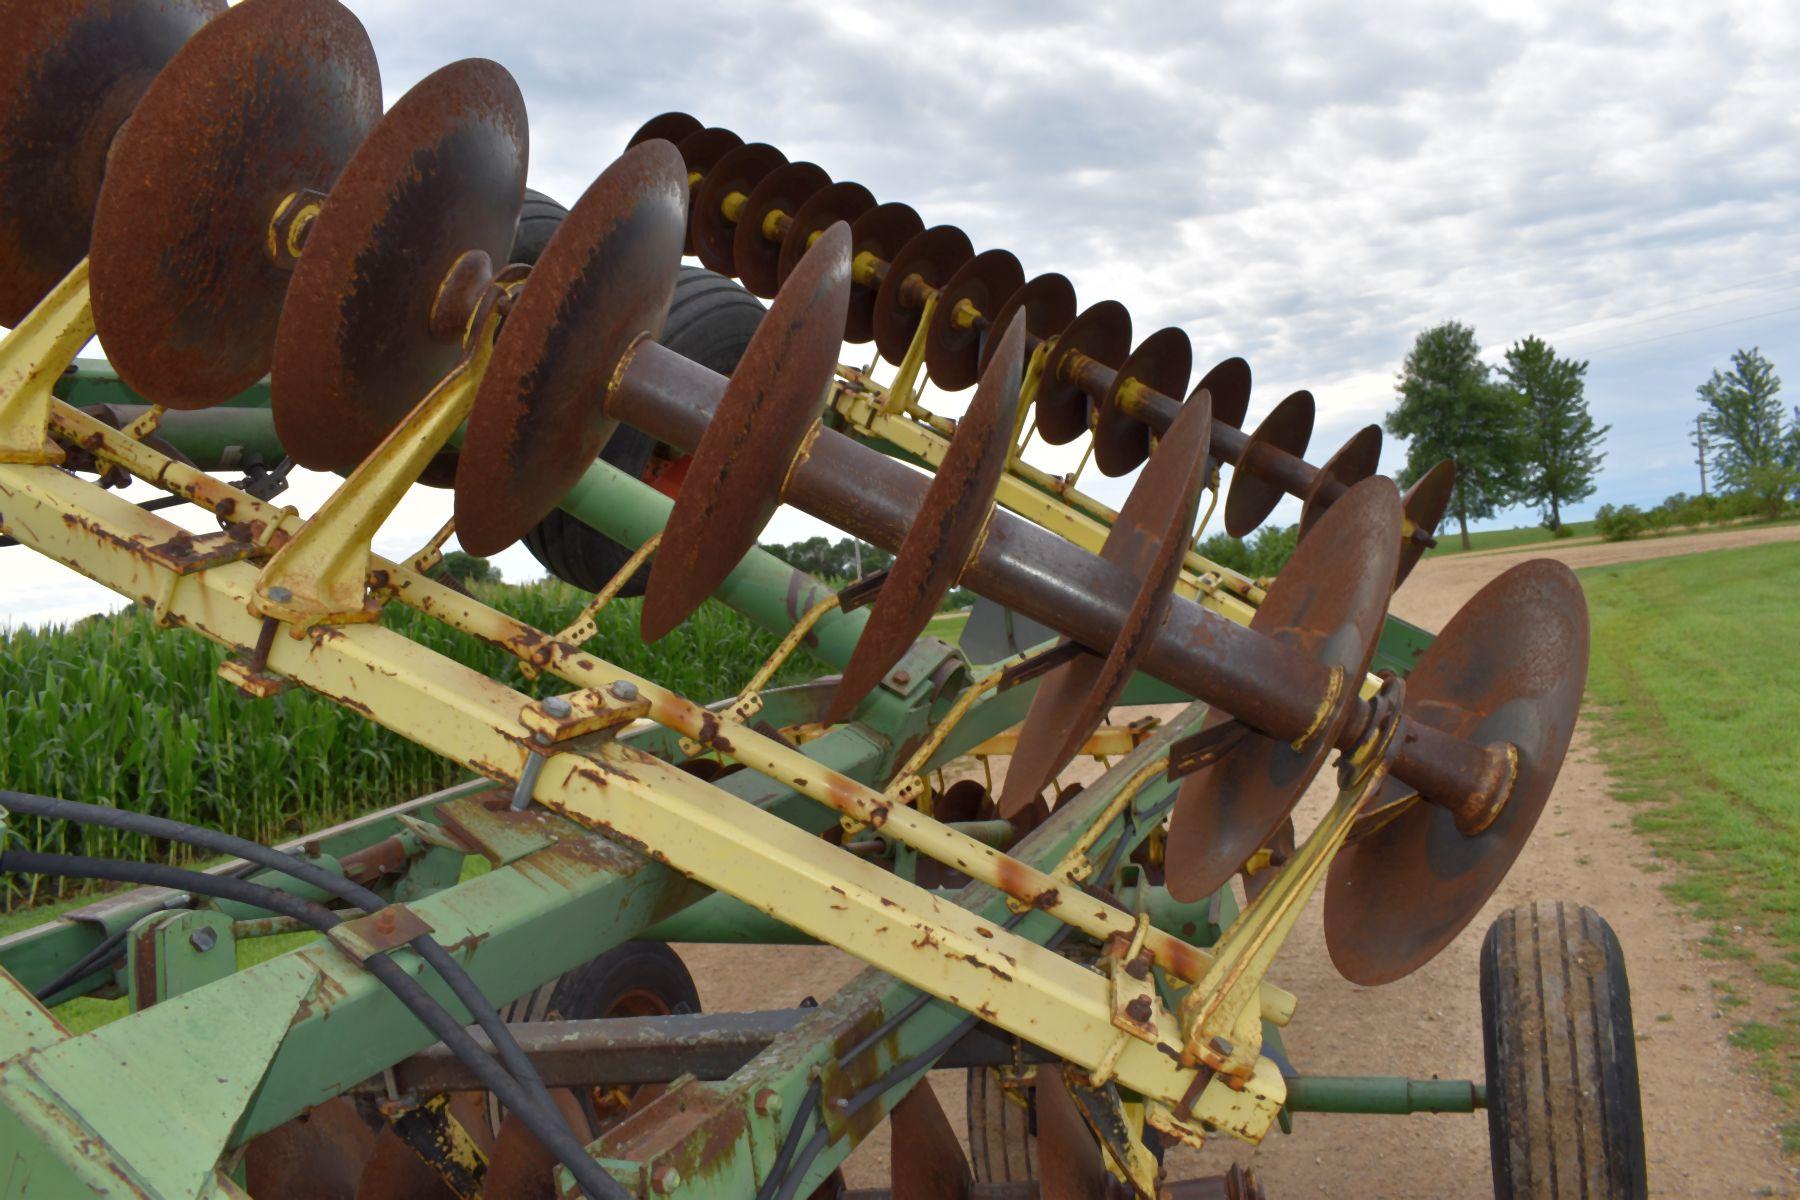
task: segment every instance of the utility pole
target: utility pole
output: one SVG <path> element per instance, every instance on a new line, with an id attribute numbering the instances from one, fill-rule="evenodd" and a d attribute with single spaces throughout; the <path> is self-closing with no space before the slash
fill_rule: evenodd
<path id="1" fill-rule="evenodd" d="M 1707 465 L 1706 460 L 1707 444 L 1704 413 L 1696 415 L 1696 425 L 1694 439 L 1698 452 L 1697 462 L 1699 467 L 1701 492 L 1702 497 L 1707 496 Z"/>

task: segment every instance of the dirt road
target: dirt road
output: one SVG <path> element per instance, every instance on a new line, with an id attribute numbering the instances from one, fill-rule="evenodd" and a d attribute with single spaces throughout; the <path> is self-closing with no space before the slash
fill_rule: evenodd
<path id="1" fill-rule="evenodd" d="M 1725 968 L 1697 953 L 1696 930 L 1660 891 L 1661 866 L 1630 828 L 1626 807 L 1614 800 L 1584 727 L 1578 728 L 1569 760 L 1530 846 L 1485 911 L 1446 952 L 1409 978 L 1380 989 L 1358 988 L 1336 975 L 1325 953 L 1318 898 L 1305 915 L 1278 963 L 1276 980 L 1302 998 L 1286 1037 L 1291 1058 L 1301 1071 L 1480 1078 L 1483 1074 L 1477 979 L 1480 938 L 1495 914 L 1528 900 L 1558 898 L 1591 904 L 1613 924 L 1627 953 L 1637 1030 L 1652 1195 L 1676 1197 L 1800 1196 L 1795 1172 L 1781 1158 L 1770 1099 L 1727 1040 L 1731 1025 L 1715 1003 L 1712 982 Z M 1253 1161 L 1274 1199 L 1315 1195 L 1478 1200 L 1491 1195 L 1484 1116 L 1369 1117 L 1300 1115 L 1290 1138 L 1275 1133 L 1256 1151 L 1218 1141 L 1201 1154 L 1182 1154 L 1173 1164 L 1177 1176 L 1217 1172 L 1227 1160 Z M 1800 538 L 1800 526 L 1778 526 L 1627 543 L 1533 546 L 1527 552 L 1427 559 L 1395 597 L 1395 614 L 1434 630 L 1487 581 L 1524 557 L 1550 555 L 1580 567 Z M 860 965 L 831 948 L 685 947 L 708 1009 L 777 1007 L 828 994 L 854 975 Z M 885 1185 L 888 1147 L 885 1127 L 854 1152 L 845 1169 L 853 1187 Z M 943 1072 L 932 1079 L 954 1121 L 962 1122 L 962 1078 Z M 1329 790 L 1315 786 L 1297 813 L 1304 832 L 1329 803 Z"/>

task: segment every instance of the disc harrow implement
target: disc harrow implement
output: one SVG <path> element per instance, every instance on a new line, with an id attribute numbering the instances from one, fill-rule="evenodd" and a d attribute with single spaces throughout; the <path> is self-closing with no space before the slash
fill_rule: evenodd
<path id="1" fill-rule="evenodd" d="M 378 68 L 362 26 L 337 0 L 82 0 L 66 19 L 21 26 L 32 57 L 94 73 L 89 93 L 0 55 L 0 247 L 38 240 L 0 282 L 18 321 L 0 345 L 0 527 L 9 538 L 153 608 L 156 626 L 225 647 L 221 678 L 254 703 L 303 687 L 461 766 L 470 782 L 274 849 L 158 817 L 0 790 L 9 818 L 107 828 L 242 860 L 210 872 L 6 846 L 0 870 L 141 886 L 0 943 L 0 1133 L 29 1195 L 343 1196 L 770 1198 L 843 1195 L 845 1159 L 885 1120 L 895 1148 L 883 1196 L 1263 1197 L 1213 1141 L 1259 1142 L 1298 1111 L 1475 1111 L 1481 1083 L 1308 1076 L 1289 1061 L 1279 1035 L 1305 1009 L 1275 981 L 1277 954 L 1321 885 L 1330 958 L 1355 983 L 1385 984 L 1429 962 L 1471 921 L 1525 845 L 1567 752 L 1586 674 L 1586 605 L 1565 567 L 1534 561 L 1502 574 L 1407 663 L 1386 608 L 1451 501 L 1447 466 L 1401 490 L 1380 475 L 1376 426 L 1311 466 L 1312 395 L 1296 391 L 1245 434 L 1251 368 L 1226 357 L 1190 389 L 1194 347 L 1172 326 L 1137 341 L 1118 301 L 1078 308 L 1073 285 L 800 160 L 677 112 L 652 118 L 598 174 L 529 265 L 510 262 L 530 159 L 524 98 L 502 65 L 472 57 L 433 71 L 381 114 Z M 571 625 L 542 630 L 433 574 L 452 535 L 471 554 L 502 552 L 559 510 L 630 551 Z M 648 569 L 637 634 L 660 640 L 716 596 L 781 639 L 754 675 L 691 698 L 588 649 L 628 581 Z M 819 942 L 869 965 L 825 1002 L 790 1010 L 706 1013 L 672 941 Z M 687 252 L 771 303 L 729 373 L 660 344 Z M 1201 500 L 1232 464 L 1226 528 L 1248 532 L 1287 496 L 1301 500 L 1299 550 L 1271 580 L 1230 578 L 1194 553 Z M 885 570 L 828 585 L 756 547 L 784 504 L 893 553 Z M 1117 513 L 1028 468 L 1018 441 L 1028 406 L 1048 443 L 1088 434 L 1102 472 L 1138 475 Z M 288 463 L 343 476 L 310 516 L 214 476 L 242 457 L 245 424 Z M 960 586 L 1042 634 L 996 657 L 928 636 L 947 595 Z M 375 551 L 381 526 L 417 482 L 452 486 L 450 521 L 406 560 Z M 505 679 L 460 664 L 382 616 L 401 607 L 509 661 Z M 128 994 L 131 1015 L 77 1037 L 41 1001 Z M 660 491 L 607 460 L 621 436 L 654 438 L 671 469 Z M 970 1072 L 968 1150 L 924 1079 L 947 1068 Z M 218 526 L 199 534 L 109 489 L 148 483 Z M 1301 835 L 1293 812 L 1335 748 L 1337 800 Z M 321 938 L 238 971 L 240 941 L 307 929 Z M 954 423 L 920 406 L 920 374 L 973 396 Z M 81 222 L 33 212 L 33 188 L 65 194 L 90 186 Z M 834 672 L 805 685 L 769 686 L 804 645 Z M 893 380 L 839 364 L 844 341 L 875 341 Z M 1203 1152 L 1206 1176 L 1168 1178 L 1175 1143 Z M 117 376 L 73 360 L 96 327 Z M 1112 725 L 1118 705 L 1166 702 L 1159 718 Z M 1107 764 L 1083 785 L 1058 780 L 1083 755 Z"/>

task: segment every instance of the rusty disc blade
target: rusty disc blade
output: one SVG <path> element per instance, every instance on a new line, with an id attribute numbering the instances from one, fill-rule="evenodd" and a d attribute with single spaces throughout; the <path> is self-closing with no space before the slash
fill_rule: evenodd
<path id="1" fill-rule="evenodd" d="M 4 5 L 5 38 L 0 41 L 0 219 L 0 325 L 14 327 L 86 254 L 111 141 L 159 70 L 206 21 L 224 10 L 224 0 L 43 0 Z"/>
<path id="2" fill-rule="evenodd" d="M 913 238 L 891 259 L 879 290 L 873 312 L 874 341 L 881 355 L 896 365 L 904 359 L 922 319 L 926 299 L 919 285 L 938 291 L 975 254 L 966 233 L 954 226 L 942 225 L 929 228 Z"/>
<path id="3" fill-rule="evenodd" d="M 1304 501 L 1298 536 L 1305 538 L 1332 501 L 1326 499 L 1327 487 L 1333 482 L 1347 488 L 1375 474 L 1378 468 L 1382 442 L 1381 426 L 1372 424 L 1359 429 L 1319 470 L 1313 485 Z"/>
<path id="4" fill-rule="evenodd" d="M 733 257 L 739 279 L 752 294 L 764 298 L 773 298 L 779 289 L 781 255 L 785 238 L 767 236 L 765 226 L 774 212 L 784 213 L 789 221 L 809 198 L 830 185 L 830 177 L 823 169 L 810 162 L 793 162 L 770 171 L 756 186 L 738 216 L 733 246 Z"/>
<path id="5" fill-rule="evenodd" d="M 1349 490 L 1321 519 L 1322 536 L 1306 539 L 1276 577 L 1249 628 L 1286 645 L 1319 666 L 1342 668 L 1343 685 L 1311 735 L 1299 747 L 1250 730 L 1224 757 L 1183 780 L 1171 821 L 1167 850 L 1167 883 L 1172 894 L 1193 902 L 1216 890 L 1274 835 L 1325 760 L 1365 678 L 1383 624 L 1398 547 L 1400 516 L 1397 492 L 1383 479 L 1369 479 Z M 1216 711 L 1208 719 L 1208 728 L 1231 718 Z"/>
<path id="6" fill-rule="evenodd" d="M 507 257 L 516 229 L 526 179 L 527 137 L 524 101 L 512 76 L 496 63 L 474 58 L 439 69 L 405 94 L 351 158 L 308 236 L 280 318 L 272 376 L 271 407 L 282 446 L 300 465 L 317 470 L 348 471 L 360 462 L 463 356 L 464 336 L 475 302 Z"/>
<path id="7" fill-rule="evenodd" d="M 658 640 L 700 606 L 751 548 L 779 504 L 785 480 L 823 408 L 840 347 L 849 287 L 850 232 L 840 223 L 816 240 L 775 300 L 739 362 L 695 453 L 651 567 L 642 609 L 641 632 L 645 642 Z"/>
<path id="8" fill-rule="evenodd" d="M 725 154 L 743 145 L 742 139 L 732 131 L 714 127 L 709 127 L 683 137 L 676 144 L 687 167 L 690 181 L 689 210 L 691 215 L 696 192 L 706 172 Z M 691 224 L 684 234 L 684 255 L 695 256 Z"/>
<path id="9" fill-rule="evenodd" d="M 1222 424 L 1240 430 L 1247 412 L 1252 383 L 1252 372 L 1246 360 L 1235 356 L 1222 361 L 1209 370 L 1195 386 L 1195 391 L 1206 391 L 1212 399 L 1215 426 Z M 1216 452 L 1211 456 L 1210 474 L 1218 469 L 1219 461 Z"/>
<path id="10" fill-rule="evenodd" d="M 678 144 L 684 139 L 701 131 L 704 127 L 701 121 L 686 112 L 672 111 L 650 118 L 632 135 L 627 144 L 628 149 L 645 141 L 663 140 Z"/>
<path id="11" fill-rule="evenodd" d="M 1023 271 L 1016 257 L 1006 250 L 989 250 L 970 259 L 945 284 L 938 297 L 924 349 L 926 368 L 934 384 L 947 391 L 960 391 L 975 384 L 982 377 L 982 343 L 1006 326 L 989 324 L 992 317 L 1007 299 L 1024 287 Z M 966 302 L 979 316 L 978 323 L 958 324 L 957 307 Z"/>
<path id="12" fill-rule="evenodd" d="M 1026 319 L 1028 353 L 1039 342 L 1056 337 L 1076 318 L 1076 301 L 1074 287 L 1064 275 L 1052 272 L 1034 277 L 1002 302 L 991 318 L 990 328 L 1004 328 L 1016 313 L 1023 311 Z M 979 369 L 984 370 L 991 355 L 991 343 L 984 338 L 978 362 Z"/>
<path id="13" fill-rule="evenodd" d="M 516 1114 L 509 1113 L 501 1121 L 489 1160 L 481 1194 L 484 1200 L 557 1200 L 556 1173 L 561 1161 L 544 1146 Z M 560 1119 L 584 1142 L 594 1135 L 593 1123 L 584 1105 L 570 1089 L 557 1088 L 550 1091 Z"/>
<path id="14" fill-rule="evenodd" d="M 828 724 L 843 720 L 900 659 L 925 629 L 946 593 L 954 586 L 985 528 L 1012 444 L 1016 423 L 1024 345 L 1024 324 L 1017 320 L 1002 336 L 1005 344 L 982 381 L 948 448 L 875 601 L 871 615 L 844 670 L 825 719 Z"/>
<path id="15" fill-rule="evenodd" d="M 764 143 L 748 143 L 727 151 L 707 170 L 693 192 L 690 219 L 691 246 L 707 269 L 729 276 L 736 276 L 734 249 L 737 222 L 725 212 L 727 200 L 737 194 L 747 199 L 763 178 L 789 161 L 782 152 Z"/>
<path id="16" fill-rule="evenodd" d="M 91 257 L 91 287 L 95 324 L 109 358 L 127 384 L 152 401 L 175 409 L 200 409 L 231 399 L 269 373 L 278 316 L 291 276 L 270 255 L 270 224 L 285 198 L 305 188 L 325 192 L 381 114 L 380 75 L 363 25 L 336 0 L 246 0 L 203 26 L 157 76 L 113 146 L 96 212 Z"/>
<path id="17" fill-rule="evenodd" d="M 1037 1121 L 1036 1125 L 1039 1185 L 1042 1200 L 1100 1200 L 1109 1195 L 1110 1175 L 1106 1166 L 1104 1153 L 1064 1083 L 1057 1063 L 1038 1065 L 1033 1098 Z"/>
<path id="18" fill-rule="evenodd" d="M 1094 463 L 1105 476 L 1114 477 L 1125 475 L 1143 463 L 1150 456 L 1151 428 L 1139 417 L 1125 412 L 1120 403 L 1121 390 L 1131 381 L 1168 397 L 1180 396 L 1186 390 L 1192 367 L 1192 346 L 1187 334 L 1177 327 L 1166 327 L 1151 334 L 1127 357 L 1096 410 L 1094 431 Z"/>
<path id="19" fill-rule="evenodd" d="M 1446 459 L 1435 465 L 1408 489 L 1402 499 L 1402 509 L 1408 523 L 1416 530 L 1428 535 L 1434 535 L 1448 508 L 1454 492 L 1455 468 L 1453 461 Z M 1403 541 L 1395 584 L 1397 590 L 1421 559 L 1427 547 L 1409 536 Z"/>
<path id="20" fill-rule="evenodd" d="M 1310 392 L 1302 390 L 1292 393 L 1277 405 L 1250 435 L 1241 458 L 1234 471 L 1225 506 L 1224 528 L 1231 536 L 1243 538 L 1261 525 L 1286 493 L 1281 486 L 1257 473 L 1254 460 L 1262 447 L 1271 446 L 1302 457 L 1311 437 L 1316 405 Z"/>
<path id="21" fill-rule="evenodd" d="M 377 1134 L 357 1113 L 354 1102 L 344 1096 L 323 1103 L 253 1139 L 247 1146 L 244 1162 L 247 1189 L 260 1200 L 358 1200 L 359 1181 L 364 1165 L 375 1147 Z"/>
<path id="22" fill-rule="evenodd" d="M 890 1156 L 891 1200 L 949 1200 L 970 1195 L 974 1178 L 961 1143 L 926 1076 L 920 1077 L 916 1085 L 894 1106 L 891 1115 L 893 1152 Z"/>
<path id="23" fill-rule="evenodd" d="M 923 221 L 910 206 L 897 202 L 879 204 L 855 219 L 851 225 L 852 259 L 868 254 L 883 263 L 891 263 L 905 245 L 924 231 Z M 874 316 L 880 285 L 854 281 L 847 315 L 845 340 L 857 344 L 869 342 L 874 338 Z"/>
<path id="24" fill-rule="evenodd" d="M 602 401 L 617 366 L 638 339 L 661 331 L 678 273 L 687 189 L 679 155 L 666 141 L 650 141 L 630 149 L 598 177 L 554 233 L 508 315 L 478 391 L 462 445 L 456 479 L 455 517 L 459 542 L 472 554 L 494 554 L 517 540 L 547 514 L 590 466 L 616 423 L 603 412 Z"/>
<path id="25" fill-rule="evenodd" d="M 1064 768 L 1120 696 L 1166 613 L 1195 520 L 1212 424 L 1206 404 L 1185 405 L 1138 477 L 1102 547 L 1100 558 L 1129 572 L 1138 582 L 1138 591 L 1116 639 L 1104 655 L 1086 654 L 1048 674 L 1038 687 L 1021 730 L 999 803 L 1001 815 L 1010 817 L 1031 802 Z"/>
<path id="26" fill-rule="evenodd" d="M 1037 433 L 1054 446 L 1069 443 L 1089 430 L 1090 395 L 1066 370 L 1077 352 L 1109 368 L 1116 369 L 1128 355 L 1131 343 L 1131 321 L 1128 311 L 1117 301 L 1105 300 L 1086 308 L 1056 339 L 1037 389 Z"/>
<path id="27" fill-rule="evenodd" d="M 1510 743 L 1518 750 L 1517 771 L 1506 804 L 1485 832 L 1471 837 L 1460 833 L 1448 808 L 1418 802 L 1380 829 L 1345 847 L 1333 862 L 1326 887 L 1325 930 L 1331 959 L 1346 979 L 1370 987 L 1402 978 L 1431 959 L 1457 936 L 1496 889 L 1533 830 L 1559 773 L 1579 711 L 1589 654 L 1588 612 L 1580 585 L 1570 569 L 1555 560 L 1539 559 L 1516 566 L 1479 591 L 1450 621 L 1407 676 L 1404 709 L 1409 719 L 1485 746 Z"/>
<path id="28" fill-rule="evenodd" d="M 782 241 L 777 269 L 777 284 L 784 283 L 811 244 L 815 236 L 839 222 L 851 223 L 877 206 L 870 190 L 857 183 L 844 181 L 831 184 L 815 192 L 794 212 Z"/>

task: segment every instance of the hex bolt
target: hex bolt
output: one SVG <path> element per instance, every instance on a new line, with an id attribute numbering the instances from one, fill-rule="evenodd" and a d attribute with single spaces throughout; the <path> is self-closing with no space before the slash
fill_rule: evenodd
<path id="1" fill-rule="evenodd" d="M 896 669 L 892 675 L 892 679 L 895 685 L 900 686 L 906 686 L 910 684 L 912 678 L 910 672 L 905 669 Z"/>
<path id="2" fill-rule="evenodd" d="M 275 602 L 285 604 L 292 600 L 292 591 L 284 586 L 276 585 L 268 588 L 268 597 Z"/>
<path id="3" fill-rule="evenodd" d="M 657 1167 L 653 1175 L 652 1186 L 657 1193 L 665 1195 L 672 1193 L 681 1186 L 682 1179 L 680 1173 L 673 1165 L 664 1164 Z"/>
<path id="4" fill-rule="evenodd" d="M 780 1116 L 782 1111 L 782 1101 L 779 1093 L 769 1088 L 762 1088 L 755 1096 L 754 1105 L 757 1113 L 762 1116 L 774 1118 Z"/>
<path id="5" fill-rule="evenodd" d="M 567 718 L 572 712 L 572 706 L 569 700 L 563 696 L 551 696 L 542 701 L 542 708 L 548 715 L 558 718 Z"/>
<path id="6" fill-rule="evenodd" d="M 635 684 L 629 680 L 620 679 L 613 682 L 608 689 L 609 693 L 616 699 L 623 702 L 631 702 L 639 699 L 639 690 Z"/>
<path id="7" fill-rule="evenodd" d="M 189 937 L 190 945 L 198 952 L 205 953 L 213 949 L 219 939 L 216 929 L 204 926 L 193 931 Z"/>

